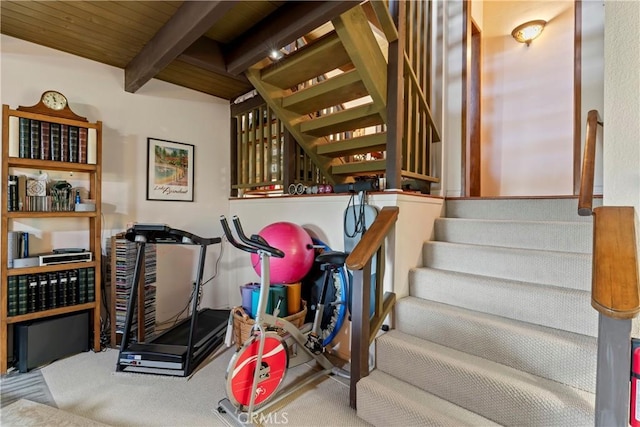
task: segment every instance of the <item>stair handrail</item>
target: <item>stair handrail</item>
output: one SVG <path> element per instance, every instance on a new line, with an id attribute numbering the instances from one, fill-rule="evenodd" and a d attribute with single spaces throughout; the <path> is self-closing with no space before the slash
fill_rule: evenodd
<path id="1" fill-rule="evenodd" d="M 632 321 L 640 312 L 640 283 L 638 269 L 638 254 L 636 245 L 635 210 L 633 206 L 601 206 L 593 208 L 593 193 L 597 131 L 597 125 L 603 125 L 596 110 L 590 110 L 587 117 L 587 128 L 577 213 L 581 216 L 593 216 L 593 240 L 591 305 L 598 313 L 598 352 L 596 377 L 595 426 L 627 425 L 629 421 L 629 368 L 631 360 L 631 341 Z"/>
<path id="2" fill-rule="evenodd" d="M 578 214 L 581 216 L 588 216 L 592 215 L 593 194 L 594 186 L 595 163 L 597 136 L 597 126 L 603 124 L 599 117 L 598 110 L 590 110 L 587 115 L 587 123 L 584 152 L 579 194 L 578 207 Z"/>
<path id="3" fill-rule="evenodd" d="M 372 224 L 346 259 L 346 267 L 352 271 L 353 277 L 351 284 L 352 299 L 351 320 L 351 362 L 350 385 L 350 406 L 356 409 L 356 383 L 369 374 L 369 348 L 383 324 L 384 319 L 388 316 L 395 303 L 396 297 L 394 292 L 383 292 L 384 245 L 385 239 L 391 232 L 397 220 L 400 209 L 396 206 L 388 206 L 382 208 Z M 370 296 L 373 258 L 377 253 L 375 288 L 376 295 L 374 311 L 370 317 Z"/>

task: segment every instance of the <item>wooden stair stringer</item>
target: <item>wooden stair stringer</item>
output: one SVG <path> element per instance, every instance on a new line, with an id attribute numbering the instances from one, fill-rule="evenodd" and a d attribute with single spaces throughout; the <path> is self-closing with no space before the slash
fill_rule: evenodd
<path id="1" fill-rule="evenodd" d="M 332 21 L 333 25 L 356 69 L 359 73 L 366 88 L 371 97 L 376 110 L 386 124 L 387 120 L 387 63 L 373 32 L 370 23 L 361 5 L 347 11 Z"/>
<path id="2" fill-rule="evenodd" d="M 348 177 L 340 176 L 334 176 L 331 171 L 334 165 L 338 165 L 343 163 L 341 159 L 322 156 L 317 153 L 317 145 L 327 143 L 327 138 L 308 135 L 300 131 L 300 124 L 310 119 L 306 116 L 302 116 L 286 109 L 282 105 L 282 100 L 287 91 L 270 84 L 261 80 L 261 70 L 256 67 L 251 67 L 245 74 L 251 83 L 267 104 L 280 119 L 284 125 L 312 161 L 321 171 L 331 184 L 336 184 L 345 182 Z"/>

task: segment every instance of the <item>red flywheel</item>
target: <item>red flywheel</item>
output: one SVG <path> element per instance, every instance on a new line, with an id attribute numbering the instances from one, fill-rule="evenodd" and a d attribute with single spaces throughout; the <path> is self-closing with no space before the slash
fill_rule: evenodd
<path id="1" fill-rule="evenodd" d="M 255 392 L 254 409 L 266 403 L 275 393 L 284 378 L 288 365 L 288 354 L 287 347 L 283 339 L 276 332 L 266 332 L 265 340 L 259 376 Z M 232 358 L 227 371 L 227 396 L 234 405 L 248 407 L 250 402 L 255 371 L 256 371 L 260 339 L 259 335 L 254 335 Z"/>

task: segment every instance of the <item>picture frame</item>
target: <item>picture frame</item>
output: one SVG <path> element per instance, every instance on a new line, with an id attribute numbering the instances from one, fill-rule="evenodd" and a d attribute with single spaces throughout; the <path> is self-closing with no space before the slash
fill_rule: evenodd
<path id="1" fill-rule="evenodd" d="M 148 137 L 147 142 L 147 200 L 194 202 L 194 145 Z"/>

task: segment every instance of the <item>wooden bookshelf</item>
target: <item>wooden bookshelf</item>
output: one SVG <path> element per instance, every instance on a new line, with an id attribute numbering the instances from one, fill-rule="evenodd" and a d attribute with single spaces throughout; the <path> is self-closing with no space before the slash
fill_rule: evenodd
<path id="1" fill-rule="evenodd" d="M 10 335 L 9 330 L 13 325 L 29 321 L 40 320 L 60 315 L 83 311 L 90 312 L 93 351 L 101 351 L 101 188 L 102 122 L 90 122 L 72 112 L 68 106 L 58 111 L 49 108 L 41 101 L 36 106 L 12 108 L 3 104 L 2 139 L 2 176 L 0 181 L 2 185 L 0 211 L 1 215 L 0 280 L 0 374 L 6 374 L 10 357 L 8 353 Z M 15 169 L 39 171 L 81 172 L 87 179 L 90 199 L 95 202 L 95 211 L 87 212 L 42 210 L 38 211 L 23 211 L 24 205 L 16 208 L 8 191 L 9 177 Z M 30 221 L 42 230 L 43 236 L 56 231 L 56 221 L 76 221 L 78 231 L 86 231 L 89 236 L 83 247 L 92 253 L 92 260 L 88 262 L 72 262 L 64 264 L 18 268 L 9 268 L 8 232 L 16 230 L 16 223 L 25 220 Z M 83 269 L 93 276 L 93 287 L 86 292 L 86 301 L 75 298 L 73 304 L 65 299 L 66 305 L 48 306 L 50 300 L 40 303 L 37 309 L 25 313 L 23 308 L 9 307 L 9 279 L 29 275 L 59 274 L 65 271 L 79 271 Z M 20 119 L 58 125 L 87 129 L 91 136 L 89 159 L 84 163 L 60 159 L 52 160 L 52 153 L 46 158 L 30 158 L 16 151 L 16 138 L 21 137 L 15 127 Z M 38 293 L 48 298 L 49 292 L 48 287 L 45 293 Z M 92 279 L 89 275 L 87 283 Z"/>

